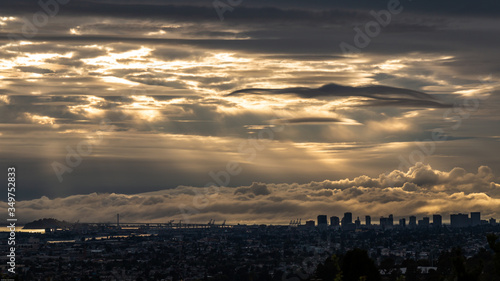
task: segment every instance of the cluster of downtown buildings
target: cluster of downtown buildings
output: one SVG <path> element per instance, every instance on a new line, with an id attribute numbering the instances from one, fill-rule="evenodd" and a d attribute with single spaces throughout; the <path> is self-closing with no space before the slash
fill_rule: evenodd
<path id="1" fill-rule="evenodd" d="M 394 225 L 394 217 L 391 213 L 388 217 L 380 217 L 379 223 L 378 227 L 387 228 L 391 228 L 395 226 L 415 228 L 418 227 L 443 227 L 443 222 L 441 214 L 434 214 L 432 217 L 432 224 L 430 221 L 430 217 L 424 217 L 418 221 L 416 216 L 410 216 L 408 221 L 404 218 L 399 219 L 399 225 Z M 342 230 L 353 230 L 365 227 L 376 227 L 372 223 L 371 215 L 365 216 L 365 223 L 363 226 L 359 217 L 353 221 L 353 216 L 351 212 L 346 212 L 341 220 L 338 216 L 330 216 L 330 227 L 337 228 L 342 228 Z M 459 213 L 457 214 L 450 214 L 450 226 L 458 228 L 488 224 L 496 225 L 496 219 L 492 218 L 488 220 L 481 220 L 481 216 L 480 212 L 471 212 L 471 215 Z M 317 226 L 320 227 L 328 227 L 327 215 L 318 215 L 317 219 Z M 316 224 L 315 220 L 307 220 L 305 226 L 314 227 Z"/>

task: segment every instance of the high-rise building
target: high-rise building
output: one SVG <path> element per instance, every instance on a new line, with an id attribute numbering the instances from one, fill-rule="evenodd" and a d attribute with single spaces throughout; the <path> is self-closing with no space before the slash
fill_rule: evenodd
<path id="1" fill-rule="evenodd" d="M 318 226 L 327 226 L 328 222 L 327 221 L 327 216 L 325 215 L 318 215 L 317 220 Z"/>
<path id="2" fill-rule="evenodd" d="M 406 219 L 405 218 L 401 218 L 399 221 L 399 225 L 402 227 L 406 227 Z"/>
<path id="3" fill-rule="evenodd" d="M 468 217 L 468 214 L 464 214 L 458 213 L 460 214 L 450 214 L 450 219 L 451 227 L 466 227 L 470 225 L 470 221 Z"/>
<path id="4" fill-rule="evenodd" d="M 412 228 L 416 227 L 416 216 L 410 216 L 409 219 L 409 227 L 413 227 Z"/>
<path id="5" fill-rule="evenodd" d="M 344 217 L 342 219 L 342 223 L 343 227 L 345 223 L 345 225 L 351 224 L 353 223 L 352 218 L 352 213 L 350 212 L 346 212 L 345 214 L 344 212 Z"/>
<path id="6" fill-rule="evenodd" d="M 357 219 L 355 221 L 355 226 L 356 228 L 360 228 L 361 224 L 360 218 L 358 216 Z"/>
<path id="7" fill-rule="evenodd" d="M 380 216 L 379 225 L 383 228 L 384 228 L 388 226 L 388 218 L 382 216 L 381 218 Z"/>
<path id="8" fill-rule="evenodd" d="M 339 217 L 335 216 L 331 216 L 333 217 L 330 217 L 330 225 L 336 227 L 340 225 L 340 221 Z"/>
<path id="9" fill-rule="evenodd" d="M 496 219 L 494 218 L 490 218 L 489 222 L 491 225 L 495 225 L 496 223 Z"/>
<path id="10" fill-rule="evenodd" d="M 366 217 L 365 215 L 365 222 L 366 226 L 371 226 L 371 216 L 367 215 Z"/>
<path id="11" fill-rule="evenodd" d="M 313 220 L 310 220 L 306 221 L 306 222 L 305 226 L 308 227 L 315 227 L 315 221 Z"/>
<path id="12" fill-rule="evenodd" d="M 441 227 L 442 225 L 442 216 L 438 214 L 434 214 L 433 217 L 433 227 Z"/>
<path id="13" fill-rule="evenodd" d="M 430 221 L 429 217 L 423 217 L 423 219 L 422 220 L 418 220 L 418 226 L 421 227 L 428 227 L 430 223 Z"/>
<path id="14" fill-rule="evenodd" d="M 481 217 L 480 212 L 471 212 L 471 224 L 472 226 L 476 226 L 481 224 Z"/>
<path id="15" fill-rule="evenodd" d="M 392 214 L 388 216 L 390 217 L 381 217 L 380 220 L 380 226 L 385 229 L 386 228 L 392 228 L 393 224 L 394 226 L 393 221 L 394 219 Z"/>

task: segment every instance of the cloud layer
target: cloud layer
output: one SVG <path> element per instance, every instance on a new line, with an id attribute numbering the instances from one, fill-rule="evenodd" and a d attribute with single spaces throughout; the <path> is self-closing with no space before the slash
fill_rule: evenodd
<path id="1" fill-rule="evenodd" d="M 364 175 L 352 179 L 316 181 L 305 184 L 276 184 L 255 182 L 249 186 L 243 186 L 235 188 L 214 186 L 209 188 L 204 188 L 185 186 L 154 192 L 128 195 L 112 193 L 95 193 L 50 199 L 45 197 L 17 202 L 19 216 L 28 221 L 44 217 L 53 217 L 70 221 L 112 222 L 118 212 L 124 222 L 166 222 L 172 219 L 202 223 L 214 218 L 221 223 L 225 219 L 230 223 L 277 223 L 286 224 L 291 218 L 313 219 L 319 214 L 342 216 L 343 212 L 352 211 L 355 217 L 369 215 L 376 221 L 377 217 L 392 214 L 397 218 L 411 215 L 424 216 L 441 213 L 446 221 L 450 213 L 480 211 L 484 219 L 491 217 L 499 217 L 500 187 L 498 180 L 489 167 L 482 166 L 472 173 L 457 167 L 449 171 L 440 171 L 422 163 L 418 163 L 407 171 L 396 170 L 374 177 Z"/>

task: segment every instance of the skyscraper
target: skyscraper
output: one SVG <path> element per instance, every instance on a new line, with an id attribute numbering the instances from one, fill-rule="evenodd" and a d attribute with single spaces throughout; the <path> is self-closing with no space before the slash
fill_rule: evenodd
<path id="1" fill-rule="evenodd" d="M 315 221 L 313 220 L 307 220 L 305 225 L 307 226 L 305 227 L 314 227 L 315 225 Z"/>
<path id="2" fill-rule="evenodd" d="M 471 212 L 471 224 L 472 226 L 476 226 L 481 224 L 481 217 L 480 212 Z"/>
<path id="3" fill-rule="evenodd" d="M 428 227 L 430 223 L 430 218 L 428 217 L 423 217 L 423 219 L 422 220 L 418 220 L 418 226 L 421 227 Z"/>
<path id="4" fill-rule="evenodd" d="M 339 217 L 335 216 L 331 216 L 333 217 L 330 217 L 330 225 L 336 227 L 340 225 L 340 221 Z"/>
<path id="5" fill-rule="evenodd" d="M 393 221 L 394 219 L 392 214 L 390 214 L 389 217 L 381 217 L 380 220 L 380 226 L 385 229 L 386 228 L 392 228 L 393 224 L 394 225 Z"/>
<path id="6" fill-rule="evenodd" d="M 327 216 L 325 215 L 318 215 L 317 218 L 317 222 L 318 226 L 324 226 L 326 227 L 328 223 L 327 222 Z"/>
<path id="7" fill-rule="evenodd" d="M 442 225 L 442 216 L 438 214 L 434 214 L 436 215 L 433 215 L 433 226 L 436 227 L 441 227 Z"/>
<path id="8" fill-rule="evenodd" d="M 365 222 L 366 226 L 371 226 L 371 216 L 367 215 L 366 217 L 365 215 Z"/>
<path id="9" fill-rule="evenodd" d="M 399 225 L 402 227 L 406 227 L 406 219 L 405 218 L 401 218 L 399 221 Z"/>
<path id="10" fill-rule="evenodd" d="M 388 218 L 384 217 L 380 217 L 379 224 L 381 227 L 385 229 L 388 225 Z"/>
<path id="11" fill-rule="evenodd" d="M 345 223 L 345 225 L 351 224 L 353 223 L 352 218 L 352 213 L 350 212 L 346 212 L 345 214 L 344 212 L 344 217 L 342 219 L 342 223 L 343 227 Z"/>
<path id="12" fill-rule="evenodd" d="M 468 214 L 464 214 L 458 213 L 460 214 L 450 214 L 450 219 L 451 227 L 466 227 L 470 225 L 470 221 L 468 217 Z"/>
<path id="13" fill-rule="evenodd" d="M 412 228 L 416 227 L 416 216 L 410 216 L 409 219 L 409 227 L 413 227 Z"/>

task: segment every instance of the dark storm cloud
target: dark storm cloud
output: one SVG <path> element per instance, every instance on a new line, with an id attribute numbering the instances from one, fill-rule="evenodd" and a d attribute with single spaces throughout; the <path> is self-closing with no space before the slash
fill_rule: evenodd
<path id="1" fill-rule="evenodd" d="M 401 99 L 399 100 L 377 101 L 371 101 L 366 104 L 366 106 L 383 106 L 406 107 L 414 107 L 435 108 L 450 108 L 454 106 L 451 104 L 447 104 L 436 101 L 419 100 L 405 99 Z"/>
<path id="2" fill-rule="evenodd" d="M 264 59 L 288 59 L 308 61 L 322 61 L 336 59 L 340 59 L 344 57 L 342 56 L 328 55 L 308 54 L 296 54 L 298 55 L 290 54 L 285 54 L 281 55 L 266 55 L 261 57 Z"/>
<path id="3" fill-rule="evenodd" d="M 235 91 L 226 96 L 233 96 L 245 94 L 272 95 L 280 95 L 293 94 L 305 98 L 338 97 L 364 97 L 376 100 L 368 102 L 367 105 L 399 106 L 420 107 L 449 107 L 453 106 L 440 101 L 428 94 L 414 90 L 384 86 L 365 86 L 357 87 L 345 86 L 331 83 L 318 88 L 298 87 L 279 89 L 253 88 L 243 89 Z"/>
<path id="4" fill-rule="evenodd" d="M 182 1 L 166 0 L 136 1 L 106 1 L 74 0 L 63 6 L 65 14 L 107 16 L 156 18 L 174 17 L 176 19 L 212 19 L 215 13 L 212 0 L 186 0 Z M 253 1 L 245 1 L 235 6 L 232 19 L 253 19 L 257 18 L 261 19 L 288 20 L 317 19 L 319 15 L 327 19 L 334 17 L 344 17 L 348 15 L 344 14 L 337 15 L 322 9 L 334 7 L 352 10 L 362 10 L 383 8 L 383 5 L 377 2 L 367 0 L 357 1 L 339 1 L 333 2 L 328 0 L 304 1 L 271 1 L 255 0 Z M 399 1 L 413 12 L 431 12 L 436 14 L 480 16 L 496 16 L 500 10 L 500 5 L 499 1 L 489 0 L 469 1 L 465 0 L 436 2 L 431 0 L 411 1 Z M 38 11 L 39 7 L 35 5 L 36 1 L 26 0 L 2 2 L 2 11 L 14 14 L 30 13 Z M 303 12 L 309 10 L 309 14 Z M 351 16 L 355 13 L 351 11 Z"/>
<path id="5" fill-rule="evenodd" d="M 78 36 L 62 35 L 45 35 L 41 34 L 29 39 L 30 41 L 41 42 L 58 42 L 71 44 L 80 43 L 78 44 L 87 43 L 87 44 L 98 43 L 102 44 L 115 43 L 154 44 L 163 45 L 171 45 L 184 46 L 188 45 L 193 47 L 220 50 L 238 50 L 252 52 L 287 53 L 301 53 L 313 51 L 323 53 L 327 52 L 331 54 L 339 40 L 331 39 L 317 39 L 317 45 L 312 45 L 300 38 L 264 39 L 180 39 L 158 38 L 148 38 L 137 36 L 95 35 L 82 35 Z M 10 34 L 6 33 L 0 33 L 0 40 L 6 42 L 10 42 Z M 287 49 L 282 48 L 287 45 Z"/>
<path id="6" fill-rule="evenodd" d="M 22 71 L 22 72 L 26 72 L 42 74 L 50 73 L 54 73 L 55 72 L 49 69 L 40 68 L 36 67 L 15 67 L 18 69 Z"/>
<path id="7" fill-rule="evenodd" d="M 185 49 L 161 47 L 156 49 L 152 52 L 152 55 L 156 58 L 166 61 L 185 59 L 198 59 L 207 54 L 203 53 L 205 52 L 186 49 Z"/>
<path id="8" fill-rule="evenodd" d="M 226 50 L 282 56 L 297 57 L 302 60 L 314 53 L 317 57 L 331 58 L 343 56 L 339 46 L 340 42 L 351 42 L 356 34 L 351 27 L 358 24 L 354 22 L 342 27 L 317 27 L 308 24 L 278 25 L 270 29 L 251 22 L 243 26 L 236 26 L 232 28 L 241 30 L 248 37 L 242 39 L 240 35 L 228 38 L 210 37 L 213 30 L 228 29 L 228 24 L 217 22 L 210 25 L 201 24 L 191 27 L 192 31 L 180 31 L 174 34 L 176 38 L 157 38 L 147 37 L 142 33 L 132 32 L 122 27 L 118 27 L 110 31 L 99 31 L 93 32 L 89 35 L 85 33 L 77 36 L 58 33 L 54 34 L 45 34 L 43 30 L 31 39 L 31 41 L 74 44 L 109 44 L 113 43 L 144 44 L 160 46 L 177 46 L 182 47 L 189 46 L 200 49 L 211 50 Z M 364 53 L 376 53 L 389 55 L 404 54 L 411 52 L 447 53 L 449 55 L 461 55 L 472 50 L 482 49 L 478 60 L 487 61 L 486 57 L 493 56 L 496 50 L 494 47 L 500 40 L 494 31 L 490 31 L 467 33 L 450 29 L 442 30 L 413 31 L 408 27 L 398 27 L 399 23 L 395 21 L 388 26 L 379 37 L 372 39 L 369 48 L 362 49 Z M 0 40 L 6 42 L 10 41 L 8 32 L 0 33 Z M 206 34 L 202 37 L 192 37 L 192 32 Z M 15 34 L 20 32 L 20 28 L 11 32 Z M 367 19 L 360 22 L 367 22 L 372 19 Z M 390 32 L 395 29 L 399 30 L 396 32 Z M 172 56 L 177 55 L 173 52 Z M 23 50 L 24 46 L 19 49 Z"/>
<path id="9" fill-rule="evenodd" d="M 139 2 L 104 1 L 97 2 L 81 0 L 82 1 L 72 1 L 61 8 L 61 14 L 65 16 L 71 15 L 82 16 L 99 16 L 120 17 L 150 19 L 160 19 L 196 21 L 202 20 L 215 21 L 219 20 L 212 1 L 199 2 L 189 1 L 150 1 L 149 3 Z M 235 13 L 232 19 L 236 21 L 249 21 L 262 20 L 278 22 L 289 21 L 309 21 L 336 22 L 343 21 L 357 17 L 367 17 L 355 11 L 343 10 L 314 10 L 303 7 L 291 8 L 286 5 L 281 5 L 275 6 L 271 4 L 260 7 L 249 7 L 242 5 L 235 9 Z M 2 12 L 14 15 L 34 13 L 41 9 L 32 1 L 26 0 L 24 1 L 14 1 L 6 3 L 2 3 Z"/>
<path id="10" fill-rule="evenodd" d="M 350 1 L 334 2 L 330 1 L 296 2 L 274 1 L 244 1 L 230 12 L 225 13 L 226 21 L 220 22 L 211 1 L 126 1 L 70 1 L 68 5 L 61 6 L 59 19 L 63 22 L 70 18 L 74 23 L 73 27 L 62 24 L 49 25 L 41 29 L 32 40 L 52 42 L 83 43 L 106 43 L 121 42 L 147 44 L 169 44 L 217 50 L 236 50 L 255 53 L 286 55 L 304 59 L 303 55 L 333 56 L 342 54 L 339 47 L 339 42 L 352 42 L 355 32 L 352 27 L 361 27 L 375 18 L 368 12 L 372 9 L 376 11 L 386 8 L 386 3 L 381 4 L 368 1 L 354 2 Z M 464 52 L 480 49 L 483 58 L 493 57 L 500 39 L 493 30 L 466 32 L 459 30 L 462 26 L 474 26 L 468 17 L 459 17 L 469 11 L 471 16 L 489 16 L 500 10 L 498 3 L 490 1 L 468 2 L 464 0 L 452 3 L 416 2 L 400 1 L 405 8 L 405 17 L 393 16 L 391 23 L 381 31 L 382 36 L 373 38 L 369 48 L 362 49 L 364 53 L 375 53 L 392 55 L 413 52 L 443 52 L 460 55 Z M 41 9 L 31 1 L 11 1 L 2 4 L 4 13 L 13 15 L 33 13 Z M 176 38 L 190 38 L 184 39 L 144 38 L 144 32 L 164 30 L 172 31 Z M 59 34 L 70 28 L 76 27 L 93 35 L 68 36 Z M 178 21 L 185 23 L 177 29 L 162 26 L 161 21 L 167 22 Z M 104 23 L 94 20 L 106 16 L 117 17 Z M 121 18 L 136 19 L 135 23 L 130 24 Z M 80 18 L 91 17 L 92 22 L 77 20 Z M 5 31 L 0 38 L 8 39 L 9 32 Z M 20 27 L 9 33 L 20 33 Z M 437 15 L 428 15 L 430 11 Z"/>
<path id="11" fill-rule="evenodd" d="M 412 0 L 402 0 L 398 1 L 410 12 L 415 13 L 425 13 L 443 15 L 466 16 L 481 16 L 496 17 L 500 11 L 500 2 L 493 0 L 486 0 L 472 1 L 464 0 L 454 1 L 446 0 L 437 2 L 432 0 L 410 1 Z M 275 6 L 285 6 L 293 8 L 300 8 L 323 9 L 334 5 L 340 8 L 356 10 L 375 10 L 384 8 L 388 1 L 373 1 L 369 0 L 349 1 L 341 1 L 319 0 L 312 1 L 290 0 L 281 0 L 273 1 L 258 0 L 254 1 L 246 1 L 245 5 L 264 6 L 270 5 Z"/>
<path id="12" fill-rule="evenodd" d="M 276 120 L 277 123 L 284 124 L 293 124 L 312 123 L 329 123 L 342 122 L 343 120 L 339 118 L 318 117 L 305 117 L 303 118 L 296 118 L 282 119 Z"/>

